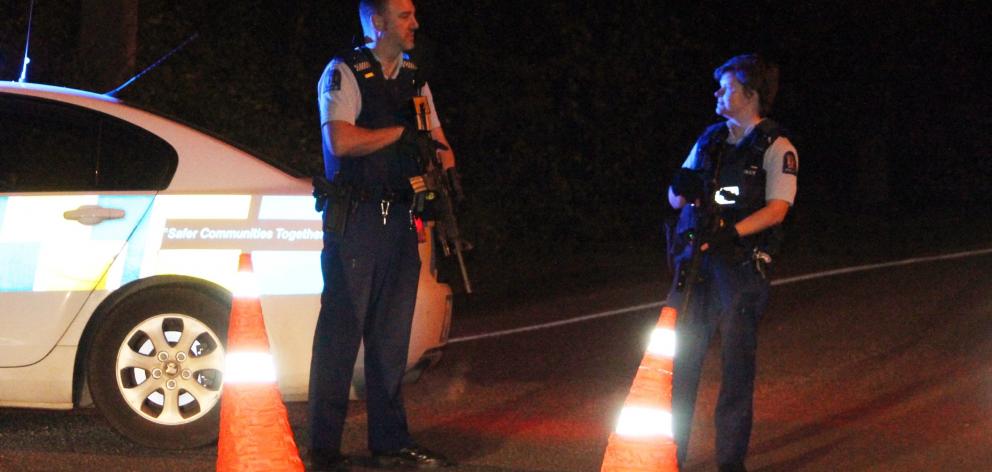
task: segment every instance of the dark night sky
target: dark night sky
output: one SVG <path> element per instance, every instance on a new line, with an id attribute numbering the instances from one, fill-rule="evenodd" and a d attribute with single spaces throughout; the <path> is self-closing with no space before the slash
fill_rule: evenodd
<path id="1" fill-rule="evenodd" d="M 592 240 L 653 233 L 658 219 L 641 215 L 657 213 L 662 188 L 701 130 L 714 121 L 712 69 L 732 55 L 758 50 L 782 65 L 782 87 L 773 117 L 790 128 L 801 158 L 799 204 L 853 209 L 945 203 L 983 205 L 992 189 L 992 162 L 989 158 L 992 96 L 986 88 L 988 43 L 979 40 L 992 15 L 981 2 L 738 2 L 551 1 L 423 0 L 417 3 L 422 27 L 415 53 L 432 72 L 431 80 L 445 128 L 476 196 L 469 195 L 479 219 L 467 218 L 479 232 L 496 234 L 492 220 L 533 229 L 551 240 L 577 231 Z M 354 1 L 211 2 L 140 0 L 139 63 L 146 65 L 196 31 L 201 35 L 196 42 L 120 96 L 151 107 L 219 132 L 276 157 L 310 165 L 319 151 L 314 94 L 315 80 L 333 52 L 347 46 L 358 27 Z M 79 0 L 37 0 L 32 76 L 36 81 L 87 88 L 71 59 L 77 49 Z M 4 0 L 0 5 L 1 79 L 14 79 L 20 66 L 26 0 Z M 588 229 L 603 226 L 641 228 L 624 234 Z"/>

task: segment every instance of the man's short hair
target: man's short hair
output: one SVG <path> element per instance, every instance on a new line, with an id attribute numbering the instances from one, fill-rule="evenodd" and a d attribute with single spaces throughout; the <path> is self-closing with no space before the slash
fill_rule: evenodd
<path id="1" fill-rule="evenodd" d="M 370 18 L 373 14 L 381 15 L 385 14 L 390 0 L 360 0 L 358 11 L 364 34 L 368 40 L 375 40 L 375 29 Z"/>
<path id="2" fill-rule="evenodd" d="M 725 73 L 732 73 L 739 83 L 743 85 L 746 91 L 755 92 L 759 94 L 759 115 L 763 117 L 770 113 L 778 91 L 779 79 L 779 69 L 776 64 L 768 62 L 758 54 L 744 54 L 733 57 L 714 70 L 714 77 L 718 82 Z"/>
<path id="3" fill-rule="evenodd" d="M 383 15 L 388 6 L 389 0 L 360 0 L 359 5 L 359 13 L 361 18 L 366 18 L 374 14 Z"/>

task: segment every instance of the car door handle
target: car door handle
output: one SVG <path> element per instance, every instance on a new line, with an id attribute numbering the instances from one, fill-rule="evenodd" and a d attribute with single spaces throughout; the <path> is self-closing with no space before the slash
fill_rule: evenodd
<path id="1" fill-rule="evenodd" d="M 102 207 L 97 205 L 84 205 L 74 210 L 63 212 L 64 219 L 71 220 L 75 220 L 84 225 L 95 225 L 109 219 L 122 219 L 125 215 L 125 211 L 120 209 Z"/>

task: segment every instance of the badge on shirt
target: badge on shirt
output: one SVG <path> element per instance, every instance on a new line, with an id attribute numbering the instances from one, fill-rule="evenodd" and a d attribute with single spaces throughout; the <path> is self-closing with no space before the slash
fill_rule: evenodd
<path id="1" fill-rule="evenodd" d="M 783 174 L 798 175 L 798 160 L 796 155 L 793 151 L 788 151 L 783 157 L 783 168 L 782 170 Z"/>
<path id="2" fill-rule="evenodd" d="M 334 70 L 332 76 L 330 88 L 331 91 L 339 91 L 341 88 L 341 74 L 339 70 Z"/>

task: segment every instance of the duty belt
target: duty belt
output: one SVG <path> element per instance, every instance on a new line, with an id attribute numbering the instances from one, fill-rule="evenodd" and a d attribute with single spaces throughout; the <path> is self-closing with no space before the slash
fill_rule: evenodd
<path id="1" fill-rule="evenodd" d="M 353 199 L 359 202 L 391 202 L 395 204 L 402 203 L 412 203 L 414 194 L 413 189 L 406 189 L 399 192 L 389 188 L 377 187 L 353 187 L 353 188 Z"/>
<path id="2" fill-rule="evenodd" d="M 395 205 L 399 205 L 407 207 L 411 206 L 413 202 L 414 193 L 411 187 L 402 191 L 396 191 L 390 188 L 376 187 L 355 187 L 353 191 L 353 201 L 364 203 L 378 203 L 379 209 L 382 216 L 383 225 L 386 225 L 391 211 Z M 412 226 L 412 212 L 409 212 Z"/>

